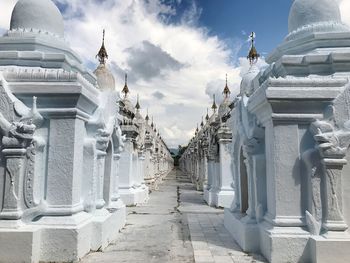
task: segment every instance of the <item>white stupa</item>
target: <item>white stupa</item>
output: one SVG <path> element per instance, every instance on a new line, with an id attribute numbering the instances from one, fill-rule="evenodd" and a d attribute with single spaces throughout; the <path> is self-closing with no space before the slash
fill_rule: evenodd
<path id="1" fill-rule="evenodd" d="M 338 47 L 344 46 L 343 40 L 348 39 L 348 35 L 350 31 L 349 27 L 342 22 L 339 4 L 334 0 L 295 0 L 292 5 L 289 15 L 289 19 L 288 23 L 289 33 L 282 44 L 271 54 L 266 59 L 268 63 L 276 62 L 283 55 L 291 55 L 304 53 L 313 50 L 318 53 L 322 53 L 322 49 L 329 49 L 329 48 L 337 50 Z"/>
<path id="2" fill-rule="evenodd" d="M 64 36 L 64 25 L 62 16 L 59 10 L 55 4 L 51 1 L 43 0 L 19 0 L 15 6 L 12 15 L 11 19 L 10 30 L 34 31 L 38 32 L 51 34 L 63 38 Z"/>
<path id="3" fill-rule="evenodd" d="M 302 29 L 304 27 L 308 27 L 318 25 L 332 24 L 336 27 L 343 23 L 341 21 L 341 16 L 338 4 L 333 0 L 295 0 L 291 8 L 289 16 L 289 31 L 290 33 L 294 31 Z"/>

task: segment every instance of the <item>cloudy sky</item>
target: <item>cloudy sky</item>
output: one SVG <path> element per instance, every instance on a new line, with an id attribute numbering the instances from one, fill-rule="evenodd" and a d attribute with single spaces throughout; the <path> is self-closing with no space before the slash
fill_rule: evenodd
<path id="1" fill-rule="evenodd" d="M 176 147 L 180 144 L 186 144 L 193 135 L 196 125 L 206 113 L 206 108 L 210 107 L 212 94 L 215 93 L 220 98 L 224 85 L 226 72 L 228 76 L 229 86 L 233 94 L 237 93 L 242 73 L 247 70 L 248 64 L 245 58 L 249 48 L 248 38 L 249 32 L 255 31 L 257 36 L 257 47 L 260 53 L 265 56 L 279 44 L 287 34 L 289 8 L 293 0 L 271 0 L 267 1 L 255 0 L 54 0 L 64 15 L 66 31 L 66 38 L 74 49 L 81 55 L 87 67 L 94 70 L 97 65 L 95 57 L 101 44 L 102 30 L 106 28 L 106 47 L 109 53 L 109 65 L 115 74 L 117 82 L 117 89 L 122 90 L 125 71 L 129 76 L 129 86 L 133 100 L 140 94 L 141 105 L 145 114 L 147 107 L 161 131 L 162 136 L 170 147 Z M 0 0 L 0 34 L 8 28 L 12 9 L 17 0 Z M 339 0 L 344 21 L 350 24 L 350 0 Z"/>

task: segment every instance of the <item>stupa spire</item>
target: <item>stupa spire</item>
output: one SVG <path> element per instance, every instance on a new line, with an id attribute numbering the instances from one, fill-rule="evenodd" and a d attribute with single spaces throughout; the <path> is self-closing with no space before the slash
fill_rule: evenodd
<path id="1" fill-rule="evenodd" d="M 103 34 L 102 45 L 97 55 L 96 56 L 98 59 L 100 63 L 100 64 L 105 64 L 107 59 L 108 59 L 108 55 L 107 51 L 105 47 L 105 30 L 103 30 Z"/>
<path id="2" fill-rule="evenodd" d="M 215 93 L 213 96 L 213 102 L 212 109 L 214 112 L 215 113 L 217 109 L 216 101 L 215 97 Z"/>
<path id="3" fill-rule="evenodd" d="M 127 74 L 125 74 L 125 82 L 124 89 L 123 87 L 122 93 L 124 93 L 124 97 L 126 98 L 128 94 L 129 93 L 130 93 L 127 83 Z"/>
<path id="4" fill-rule="evenodd" d="M 226 75 L 226 84 L 224 89 L 223 92 L 224 97 L 227 98 L 229 97 L 231 93 L 229 87 L 228 86 L 228 82 L 227 73 Z"/>
<path id="5" fill-rule="evenodd" d="M 135 106 L 136 110 L 138 110 L 138 112 L 141 108 L 139 101 L 139 94 L 137 94 L 137 102 Z"/>
<path id="6" fill-rule="evenodd" d="M 257 51 L 254 44 L 256 36 L 254 32 L 253 31 L 249 37 L 251 42 L 251 47 L 249 53 L 247 57 L 247 60 L 248 58 L 251 65 L 256 64 L 260 56 L 260 55 Z"/>
<path id="7" fill-rule="evenodd" d="M 207 113 L 205 118 L 207 122 L 208 121 L 210 117 L 209 116 L 209 111 L 207 107 Z"/>
<path id="8" fill-rule="evenodd" d="M 145 118 L 146 122 L 150 121 L 149 120 L 148 107 L 147 110 L 147 114 Z"/>

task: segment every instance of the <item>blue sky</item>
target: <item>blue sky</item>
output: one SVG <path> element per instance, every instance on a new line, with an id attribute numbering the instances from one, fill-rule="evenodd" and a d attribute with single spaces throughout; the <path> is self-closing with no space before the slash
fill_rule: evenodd
<path id="1" fill-rule="evenodd" d="M 176 24 L 181 18 L 195 2 L 198 10 L 198 19 L 195 26 L 207 27 L 210 35 L 217 36 L 227 43 L 237 56 L 232 57 L 235 63 L 237 58 L 246 56 L 250 44 L 246 42 L 251 31 L 255 32 L 257 36 L 257 45 L 262 55 L 268 54 L 280 43 L 281 43 L 288 32 L 288 13 L 293 0 L 270 0 L 266 1 L 258 0 L 184 0 L 175 3 L 170 0 L 163 0 L 164 3 L 171 3 L 176 8 L 177 14 L 169 21 Z M 237 51 L 237 45 L 241 48 Z"/>
<path id="2" fill-rule="evenodd" d="M 247 35 L 252 31 L 256 32 L 257 38 L 257 46 L 261 53 L 265 54 L 270 52 L 281 42 L 288 32 L 288 17 L 289 11 L 292 1 L 284 0 L 269 0 L 267 1 L 261 0 L 197 0 L 198 4 L 203 9 L 199 21 L 200 24 L 205 26 L 209 29 L 211 34 L 215 34 L 224 39 L 237 39 L 243 43 L 247 40 Z M 239 56 L 245 56 L 249 47 L 246 43 L 239 52 Z"/>

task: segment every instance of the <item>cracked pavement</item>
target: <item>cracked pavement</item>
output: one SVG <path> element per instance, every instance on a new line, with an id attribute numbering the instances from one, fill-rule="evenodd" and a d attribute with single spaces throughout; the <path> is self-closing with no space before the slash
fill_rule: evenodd
<path id="1" fill-rule="evenodd" d="M 127 262 L 134 263 L 141 262 L 148 263 L 183 262 L 260 262 L 261 258 L 244 254 L 223 227 L 223 210 L 208 207 L 203 200 L 203 193 L 197 191 L 186 176 L 180 170 L 173 170 L 162 183 L 157 191 L 151 192 L 149 203 L 138 206 L 127 208 L 127 224 L 122 230 L 117 240 L 102 252 L 91 253 L 82 260 L 83 263 L 104 262 Z"/>

